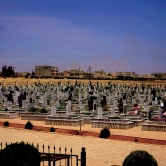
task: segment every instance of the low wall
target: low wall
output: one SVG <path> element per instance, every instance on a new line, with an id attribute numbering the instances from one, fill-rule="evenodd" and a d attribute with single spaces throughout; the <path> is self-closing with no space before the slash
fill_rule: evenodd
<path id="1" fill-rule="evenodd" d="M 142 124 L 142 130 L 147 131 L 161 131 L 166 132 L 166 122 L 152 122 L 148 123 L 149 122 Z"/>
<path id="2" fill-rule="evenodd" d="M 21 120 L 28 120 L 41 121 L 45 121 L 45 119 L 49 116 L 45 115 L 31 115 L 25 114 L 21 114 Z"/>
<path id="3" fill-rule="evenodd" d="M 114 121 L 116 122 L 111 121 L 113 122 L 109 121 L 110 122 L 106 121 L 92 121 L 92 127 L 95 128 L 102 128 L 107 127 L 115 129 L 126 129 L 133 128 L 134 127 L 134 123 L 132 122 L 118 122 Z"/>
<path id="4" fill-rule="evenodd" d="M 0 114 L 0 118 L 5 119 L 11 119 L 18 118 L 18 113 L 10 111 L 3 111 L 5 112 L 1 111 Z"/>
<path id="5" fill-rule="evenodd" d="M 45 124 L 48 125 L 55 125 L 70 126 L 81 126 L 79 125 L 83 126 L 84 124 L 84 120 L 82 119 L 56 119 L 46 118 L 45 120 Z"/>

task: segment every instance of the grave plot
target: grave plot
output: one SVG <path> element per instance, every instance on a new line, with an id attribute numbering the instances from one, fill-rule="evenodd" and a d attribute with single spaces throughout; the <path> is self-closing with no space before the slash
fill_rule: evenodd
<path id="1" fill-rule="evenodd" d="M 1 87 L 0 92 L 0 112 L 3 113 L 2 111 L 7 111 L 6 113 L 10 111 L 14 111 L 20 115 L 22 119 L 45 120 L 47 124 L 75 125 L 81 122 L 81 125 L 86 124 L 92 124 L 92 127 L 102 127 L 106 125 L 115 128 L 125 128 L 123 129 L 134 127 L 141 125 L 144 121 L 149 120 L 155 116 L 159 117 L 158 110 L 161 104 L 165 104 L 166 108 L 166 103 L 164 99 L 166 95 L 166 90 L 164 86 L 156 87 L 152 86 L 154 85 L 138 86 L 135 84 L 131 85 L 119 84 L 95 84 L 89 83 L 89 85 L 85 85 L 81 83 L 77 84 L 59 84 L 55 85 L 51 84 L 43 85 L 39 83 L 38 84 L 23 86 L 20 85 L 16 86 L 11 86 Z M 10 95 L 8 95 L 12 93 L 12 101 Z M 116 117 L 121 117 L 117 120 Z"/>

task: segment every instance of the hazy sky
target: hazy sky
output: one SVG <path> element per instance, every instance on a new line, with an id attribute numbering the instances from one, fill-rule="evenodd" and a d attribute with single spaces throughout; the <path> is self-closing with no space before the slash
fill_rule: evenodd
<path id="1" fill-rule="evenodd" d="M 125 71 L 134 71 L 139 74 L 155 72 L 166 72 L 166 0 L 0 0 L 0 68 L 3 65 L 10 65 L 15 67 L 15 71 L 26 71 L 30 72 L 34 69 L 35 65 L 49 65 L 58 66 L 61 71 L 80 68 L 82 70 L 87 71 L 88 67 L 92 66 L 92 71 L 97 70 L 104 70 L 108 72 Z"/>

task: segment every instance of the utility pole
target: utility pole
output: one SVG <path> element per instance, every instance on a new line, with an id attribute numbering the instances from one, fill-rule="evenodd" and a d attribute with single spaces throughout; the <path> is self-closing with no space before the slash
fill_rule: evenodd
<path id="1" fill-rule="evenodd" d="M 80 68 L 79 66 L 78 72 L 78 76 L 80 79 Z"/>
<path id="2" fill-rule="evenodd" d="M 90 65 L 88 69 L 89 73 L 89 81 L 90 83 L 91 71 L 91 67 Z"/>

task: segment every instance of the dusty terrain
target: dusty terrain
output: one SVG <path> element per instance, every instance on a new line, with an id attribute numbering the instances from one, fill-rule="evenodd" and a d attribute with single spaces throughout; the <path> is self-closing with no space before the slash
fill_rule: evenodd
<path id="1" fill-rule="evenodd" d="M 166 156 L 164 155 L 166 150 L 165 144 L 166 144 L 166 132 L 148 131 L 142 131 L 140 127 L 135 127 L 131 129 L 124 130 L 118 129 L 111 129 L 111 134 L 110 138 L 106 139 L 102 139 L 98 138 L 99 133 L 101 129 L 99 128 L 92 128 L 91 125 L 85 125 L 81 127 L 81 132 L 79 126 L 75 127 L 67 126 L 52 126 L 57 129 L 55 133 L 50 133 L 49 129 L 51 126 L 45 125 L 45 122 L 32 121 L 35 127 L 34 130 L 29 131 L 24 129 L 24 126 L 27 121 L 22 120 L 19 118 L 15 119 L 0 119 L 0 140 L 3 144 L 12 142 L 21 141 L 30 142 L 35 144 L 39 143 L 40 147 L 42 144 L 46 145 L 50 145 L 52 152 L 54 144 L 57 148 L 60 146 L 64 148 L 67 147 L 67 149 L 73 148 L 73 154 L 80 154 L 81 148 L 84 147 L 86 148 L 87 156 L 87 166 L 102 166 L 121 165 L 124 159 L 131 151 L 136 150 L 145 150 L 152 154 L 157 161 L 159 166 L 165 166 Z M 32 85 L 39 82 L 43 84 L 47 84 L 49 83 L 56 84 L 60 81 L 65 84 L 69 81 L 74 84 L 75 80 L 71 80 L 37 79 L 29 79 L 17 78 L 13 79 L 9 78 L 5 79 L 1 78 L 0 81 L 3 85 L 4 80 L 6 86 L 11 85 L 27 85 L 28 82 L 31 86 Z M 125 82 L 121 81 L 111 81 L 112 83 L 127 84 L 132 84 L 136 83 L 138 84 L 142 84 L 142 82 L 138 82 L 128 81 Z M 165 86 L 166 82 L 152 81 L 154 82 L 145 82 L 148 84 L 160 85 Z M 3 127 L 3 122 L 8 121 L 11 127 Z M 105 83 L 110 82 L 101 80 L 100 79 L 99 83 Z M 90 81 L 86 79 L 84 83 L 88 83 Z M 77 80 L 79 81 L 83 82 L 83 80 Z M 97 83 L 96 79 L 94 82 Z M 134 140 L 137 139 L 137 142 Z"/>
<path id="2" fill-rule="evenodd" d="M 44 85 L 49 83 L 52 84 L 58 84 L 58 82 L 61 82 L 63 84 L 67 84 L 69 82 L 73 84 L 76 82 L 76 80 L 74 79 L 50 79 L 52 78 L 44 79 L 31 79 L 20 77 L 16 78 L 9 78 L 3 79 L 5 78 L 0 78 L 0 83 L 6 82 L 5 83 L 6 86 L 13 85 L 25 85 L 29 84 L 30 85 L 34 85 L 34 83 L 39 83 L 39 82 Z M 124 83 L 130 85 L 130 84 L 134 84 L 141 85 L 142 83 L 145 84 L 158 85 L 165 86 L 166 84 L 166 80 L 162 80 L 148 81 L 130 81 L 114 80 L 90 80 L 94 84 L 98 82 L 100 84 L 107 84 L 109 82 L 113 83 L 124 84 Z M 77 79 L 78 84 L 79 83 L 89 84 L 89 80 L 88 79 Z"/>
<path id="3" fill-rule="evenodd" d="M 45 124 L 45 122 L 31 121 L 35 127 L 34 126 L 34 130 L 29 131 L 24 129 L 25 124 L 28 120 L 22 120 L 19 118 L 16 119 L 0 119 L 0 140 L 3 144 L 13 142 L 19 141 L 23 141 L 32 143 L 36 145 L 37 143 L 41 146 L 43 143 L 47 147 L 49 144 L 52 150 L 54 145 L 57 147 L 61 146 L 63 149 L 67 146 L 67 149 L 73 148 L 73 154 L 77 154 L 80 155 L 81 148 L 84 147 L 86 148 L 87 156 L 87 166 L 110 166 L 114 164 L 118 165 L 122 165 L 124 159 L 131 151 L 136 150 L 145 150 L 152 154 L 156 159 L 159 166 L 165 166 L 166 156 L 164 155 L 166 150 L 166 132 L 148 131 L 142 131 L 140 127 L 133 127 L 135 128 L 125 130 L 121 129 L 111 129 L 111 134 L 110 138 L 106 139 L 102 139 L 98 137 L 101 129 L 99 128 L 92 128 L 91 125 L 85 125 L 81 127 L 81 131 L 79 126 L 56 126 L 58 125 L 53 126 L 56 130 L 55 134 L 48 131 L 51 126 Z M 8 121 L 11 127 L 3 127 L 3 121 Z M 77 135 L 74 131 L 84 132 L 84 135 Z M 139 139 L 135 142 L 135 138 Z M 141 139 L 145 140 L 142 143 Z"/>

